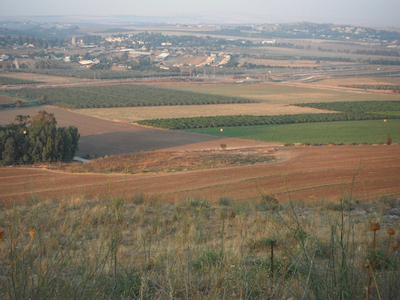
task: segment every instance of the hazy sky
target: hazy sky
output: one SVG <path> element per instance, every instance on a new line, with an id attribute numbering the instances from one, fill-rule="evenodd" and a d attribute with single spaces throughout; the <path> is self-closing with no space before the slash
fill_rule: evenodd
<path id="1" fill-rule="evenodd" d="M 389 26 L 400 27 L 400 0 L 273 0 L 96 0 L 0 0 L 0 16 L 55 15 L 128 15 L 151 16 L 199 16 L 224 22 L 243 22 L 266 23 L 301 21 L 306 21 L 322 23 L 333 23 L 376 26 Z"/>

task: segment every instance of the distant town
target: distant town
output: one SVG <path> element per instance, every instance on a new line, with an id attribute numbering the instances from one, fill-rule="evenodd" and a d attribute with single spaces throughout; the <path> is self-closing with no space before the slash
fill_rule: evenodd
<path id="1" fill-rule="evenodd" d="M 306 23 L 243 25 L 238 26 L 216 25 L 189 25 L 185 24 L 148 26 L 143 25 L 112 27 L 102 27 L 97 25 L 85 26 L 66 24 L 0 20 L 0 70 L 16 71 L 49 70 L 56 69 L 69 70 L 88 69 L 92 70 L 135 71 L 155 72 L 160 75 L 213 75 L 221 73 L 240 73 L 240 68 L 253 69 L 264 69 L 264 73 L 269 73 L 268 68 L 288 68 L 315 69 L 325 62 L 346 63 L 360 63 L 386 65 L 397 65 L 400 57 L 400 32 L 393 29 L 377 29 L 345 25 Z M 272 49 L 295 49 L 296 53 L 277 51 Z M 315 60 L 314 64 L 296 63 Z M 285 61 L 290 63 L 277 64 L 273 61 Z"/>

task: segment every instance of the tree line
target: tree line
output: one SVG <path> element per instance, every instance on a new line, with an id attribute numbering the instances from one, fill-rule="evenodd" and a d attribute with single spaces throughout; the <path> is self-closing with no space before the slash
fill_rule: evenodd
<path id="1" fill-rule="evenodd" d="M 400 91 L 400 85 L 396 85 L 384 84 L 386 85 L 380 84 L 376 85 L 366 84 L 353 84 L 349 85 L 340 85 L 338 86 L 345 87 L 363 89 L 368 89 L 385 90 Z"/>
<path id="2" fill-rule="evenodd" d="M 32 84 L 39 83 L 38 81 L 34 81 L 30 80 L 21 79 L 9 77 L 0 76 L 0 86 L 3 85 L 7 85 L 12 84 L 10 85 L 17 84 Z"/>
<path id="3" fill-rule="evenodd" d="M 144 120 L 138 121 L 139 124 L 170 129 L 189 129 L 202 128 L 223 127 L 246 126 L 265 125 L 282 124 L 305 123 L 325 122 L 346 121 L 365 120 L 388 119 L 395 119 L 400 118 L 400 116 L 376 114 L 371 114 L 360 112 L 345 112 L 341 113 L 306 114 L 288 115 L 266 116 L 241 115 L 221 116 L 198 117 L 180 118 L 162 119 Z"/>
<path id="4" fill-rule="evenodd" d="M 31 119 L 30 116 L 17 115 L 13 123 L 4 126 L 0 126 L 0 160 L 2 165 L 19 164 L 43 162 L 54 162 L 69 161 L 73 159 L 78 148 L 78 141 L 80 136 L 78 130 L 75 126 L 63 127 L 56 127 L 57 122 L 53 114 L 41 111 Z"/>
<path id="5" fill-rule="evenodd" d="M 333 111 L 352 112 L 365 112 L 363 113 L 372 112 L 397 111 L 400 111 L 400 101 L 359 101 L 347 102 L 344 101 L 340 102 L 334 102 L 308 103 L 292 104 L 300 107 L 309 107 L 313 108 L 329 110 Z"/>

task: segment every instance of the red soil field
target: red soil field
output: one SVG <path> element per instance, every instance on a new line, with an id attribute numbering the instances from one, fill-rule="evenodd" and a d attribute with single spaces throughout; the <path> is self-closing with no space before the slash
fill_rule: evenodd
<path id="1" fill-rule="evenodd" d="M 279 147 L 275 154 L 281 158 L 278 162 L 214 169 L 165 173 L 125 174 L 79 174 L 39 168 L 19 167 L 8 167 L 0 168 L 0 202 L 4 205 L 28 201 L 34 197 L 40 200 L 51 199 L 70 199 L 74 197 L 93 197 L 110 198 L 125 197 L 128 204 L 133 194 L 144 193 L 150 196 L 157 196 L 165 202 L 181 201 L 190 197 L 200 197 L 210 201 L 217 201 L 221 197 L 230 197 L 244 201 L 260 201 L 260 191 L 274 195 L 282 202 L 290 198 L 308 201 L 322 200 L 339 201 L 343 195 L 347 197 L 353 188 L 354 199 L 367 200 L 374 200 L 384 196 L 400 197 L 400 145 L 383 145 L 373 146 L 369 145 L 353 146 L 283 147 Z M 206 142 L 203 147 L 210 147 Z"/>

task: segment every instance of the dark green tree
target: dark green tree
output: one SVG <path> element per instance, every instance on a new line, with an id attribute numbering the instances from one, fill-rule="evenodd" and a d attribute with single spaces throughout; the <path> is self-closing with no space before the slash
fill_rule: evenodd
<path id="1" fill-rule="evenodd" d="M 33 117 L 29 131 L 30 154 L 33 162 L 48 162 L 55 161 L 53 155 L 54 141 L 56 130 L 56 121 L 53 114 L 43 111 L 39 111 L 38 115 Z"/>
<path id="2" fill-rule="evenodd" d="M 24 163 L 37 162 L 54 162 L 68 160 L 72 160 L 78 148 L 78 141 L 80 136 L 77 128 L 73 126 L 56 128 L 57 123 L 53 115 L 41 110 L 30 122 L 29 116 L 18 115 L 15 119 L 16 123 L 12 123 L 3 127 L 0 126 L 0 159 L 2 164 Z"/>
<path id="3" fill-rule="evenodd" d="M 16 160 L 17 152 L 15 142 L 13 137 L 11 137 L 7 139 L 5 143 L 3 155 L 2 156 L 2 160 L 7 164 L 11 164 L 15 162 Z"/>

